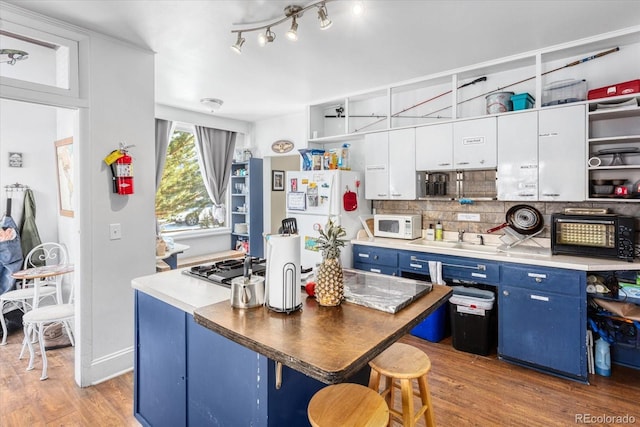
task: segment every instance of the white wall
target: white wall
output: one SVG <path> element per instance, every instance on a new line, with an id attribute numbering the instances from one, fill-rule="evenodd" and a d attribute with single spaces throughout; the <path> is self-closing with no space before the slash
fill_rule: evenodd
<path id="1" fill-rule="evenodd" d="M 34 195 L 36 206 L 36 223 L 42 241 L 58 241 L 57 215 L 57 191 L 56 178 L 57 174 L 54 153 L 54 142 L 57 138 L 56 131 L 56 108 L 2 99 L 0 103 L 0 184 L 0 211 L 4 214 L 6 205 L 6 193 L 3 186 L 18 183 L 29 186 Z M 21 152 L 23 156 L 23 164 L 22 168 L 8 167 L 8 152 Z M 12 214 L 15 221 L 20 225 L 23 200 L 13 199 Z M 14 193 L 20 196 L 24 193 Z"/>
<path id="2" fill-rule="evenodd" d="M 103 36 L 92 34 L 89 56 L 89 108 L 81 112 L 79 149 L 80 167 L 78 179 L 81 219 L 80 229 L 81 263 L 87 267 L 81 278 L 82 295 L 83 349 L 82 359 L 89 359 L 89 367 L 83 363 L 83 384 L 95 383 L 132 367 L 134 332 L 134 293 L 131 287 L 131 279 L 155 272 L 155 142 L 154 107 L 154 57 L 152 52 L 129 46 Z M 136 145 L 129 151 L 134 160 L 134 195 L 124 196 L 112 193 L 111 173 L 103 160 L 108 153 L 117 148 L 120 142 Z M 118 240 L 109 240 L 109 224 L 121 224 L 122 238 Z"/>
<path id="3" fill-rule="evenodd" d="M 271 159 L 280 156 L 290 156 L 293 154 L 298 154 L 298 149 L 307 147 L 307 140 L 306 136 L 308 124 L 307 114 L 306 109 L 298 113 L 266 119 L 256 122 L 254 128 L 254 156 L 264 158 L 263 169 L 263 191 L 265 195 L 271 195 L 271 172 L 273 168 L 271 165 Z M 271 229 L 272 217 L 271 219 L 272 203 L 271 197 L 264 197 L 264 209 L 263 228 L 265 231 L 278 232 Z M 294 142 L 294 148 L 291 152 L 283 154 L 274 153 L 271 149 L 271 144 L 278 140 L 288 140 Z"/>

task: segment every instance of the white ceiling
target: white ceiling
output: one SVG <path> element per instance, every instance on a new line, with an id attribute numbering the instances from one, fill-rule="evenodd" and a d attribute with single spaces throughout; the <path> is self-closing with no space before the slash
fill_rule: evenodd
<path id="1" fill-rule="evenodd" d="M 571 0 L 365 0 L 365 13 L 359 17 L 352 16 L 350 0 L 328 2 L 327 7 L 333 26 L 325 31 L 320 31 L 316 12 L 310 9 L 299 21 L 299 41 L 291 42 L 284 36 L 290 21 L 275 27 L 276 41 L 264 47 L 257 46 L 257 32 L 246 33 L 242 56 L 229 49 L 236 39 L 230 32 L 234 24 L 262 22 L 284 16 L 283 9 L 290 4 L 308 5 L 310 1 L 243 0 L 229 1 L 182 0 L 178 1 L 120 0 L 9 0 L 12 4 L 149 48 L 156 52 L 156 103 L 204 112 L 199 100 L 204 97 L 222 98 L 225 103 L 216 114 L 223 117 L 252 121 L 300 110 L 305 105 L 389 85 L 394 83 L 640 24 L 640 0 L 607 0 L 593 1 Z"/>

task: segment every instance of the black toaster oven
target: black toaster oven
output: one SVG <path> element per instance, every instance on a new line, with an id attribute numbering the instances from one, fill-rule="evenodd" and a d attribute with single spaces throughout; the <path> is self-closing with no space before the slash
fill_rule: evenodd
<path id="1" fill-rule="evenodd" d="M 611 215 L 586 215 L 564 214 L 552 214 L 551 249 L 553 254 L 560 254 L 595 257 L 617 258 L 629 261 L 633 261 L 635 254 L 635 218 L 629 216 Z"/>

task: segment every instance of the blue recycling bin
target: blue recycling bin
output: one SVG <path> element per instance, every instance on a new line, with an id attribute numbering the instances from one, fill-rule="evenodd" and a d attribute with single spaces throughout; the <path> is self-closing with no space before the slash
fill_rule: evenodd
<path id="1" fill-rule="evenodd" d="M 410 331 L 410 334 L 431 342 L 438 342 L 446 337 L 447 304 L 444 304 L 431 314 L 424 320 Z"/>

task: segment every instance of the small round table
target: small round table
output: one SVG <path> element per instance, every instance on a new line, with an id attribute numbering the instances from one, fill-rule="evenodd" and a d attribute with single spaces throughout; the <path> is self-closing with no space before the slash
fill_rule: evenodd
<path id="1" fill-rule="evenodd" d="M 18 271 L 12 274 L 12 277 L 20 280 L 31 279 L 34 281 L 34 294 L 32 306 L 34 308 L 38 308 L 39 298 L 39 291 L 42 283 L 42 279 L 66 274 L 74 271 L 74 264 L 58 264 L 56 265 L 52 265 L 30 268 Z M 58 304 L 62 304 L 62 293 L 61 286 L 56 286 L 56 299 Z"/>

